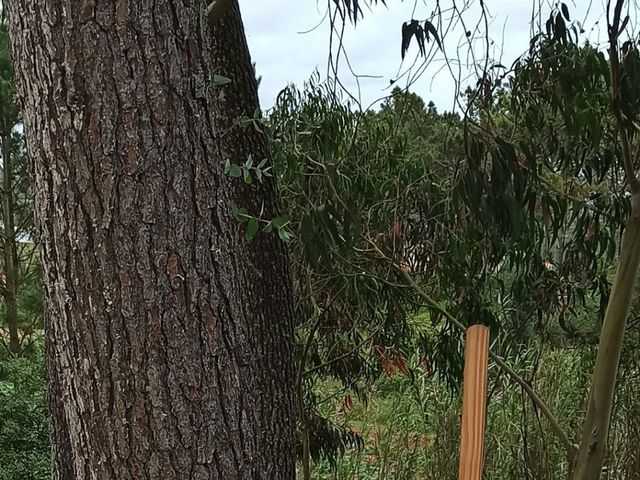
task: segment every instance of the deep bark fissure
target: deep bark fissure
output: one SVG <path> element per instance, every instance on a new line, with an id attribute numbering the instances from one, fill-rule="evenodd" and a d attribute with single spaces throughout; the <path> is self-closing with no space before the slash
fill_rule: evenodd
<path id="1" fill-rule="evenodd" d="M 279 213 L 273 179 L 252 186 L 223 175 L 224 160 L 242 163 L 250 153 L 255 158 L 269 158 L 266 139 L 259 132 L 242 130 L 233 124 L 241 114 L 252 115 L 257 106 L 257 89 L 237 3 L 211 30 L 203 16 L 205 2 L 182 3 L 174 0 L 98 2 L 94 1 L 13 0 L 7 8 L 35 187 L 35 202 L 45 275 L 47 364 L 55 479 L 185 479 L 290 479 L 294 477 L 293 333 L 291 288 L 285 248 L 276 235 L 259 234 L 250 244 L 231 212 L 236 204 L 273 219 Z M 219 72 L 233 79 L 221 100 L 210 78 Z"/>

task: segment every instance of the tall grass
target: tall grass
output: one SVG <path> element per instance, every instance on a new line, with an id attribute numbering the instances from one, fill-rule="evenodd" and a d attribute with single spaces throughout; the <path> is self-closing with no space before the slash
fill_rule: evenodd
<path id="1" fill-rule="evenodd" d="M 398 374 L 378 381 L 366 400 L 354 400 L 353 407 L 346 411 L 340 395 L 324 405 L 324 414 L 331 416 L 333 421 L 348 426 L 363 436 L 364 448 L 347 450 L 332 469 L 326 461 L 314 465 L 312 478 L 321 480 L 456 480 L 458 467 L 460 392 L 451 392 L 444 383 L 435 376 L 417 375 L 413 382 L 409 377 Z M 555 480 L 567 477 L 566 454 L 543 416 L 539 414 L 525 394 L 492 366 L 490 370 L 485 459 L 485 478 L 493 480 Z M 521 354 L 515 366 L 533 385 L 574 438 L 578 435 L 585 408 L 585 398 L 595 353 L 592 347 L 568 348 L 553 348 L 539 346 Z M 640 456 L 638 446 L 640 439 L 640 359 L 627 355 L 628 361 L 623 365 L 610 441 L 610 452 L 603 478 L 613 480 L 637 480 L 640 476 Z M 326 396 L 336 395 L 340 389 L 339 385 L 323 384 L 319 393 Z"/>

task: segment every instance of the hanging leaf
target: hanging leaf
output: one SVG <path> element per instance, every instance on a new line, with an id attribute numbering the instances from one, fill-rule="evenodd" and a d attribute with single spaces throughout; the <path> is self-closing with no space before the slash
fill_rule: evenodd
<path id="1" fill-rule="evenodd" d="M 566 24 L 563 18 L 559 15 L 557 15 L 555 21 L 554 37 L 556 41 L 563 44 L 567 42 L 567 33 Z"/>
<path id="2" fill-rule="evenodd" d="M 289 222 L 286 218 L 282 217 L 276 217 L 270 222 L 275 229 L 280 229 L 286 226 Z"/>
<path id="3" fill-rule="evenodd" d="M 553 21 L 551 16 L 547 21 L 545 25 L 546 29 L 547 36 L 549 36 L 549 38 L 552 34 L 553 26 Z M 534 47 L 533 43 L 533 39 L 532 41 L 531 49 L 532 51 Z"/>
<path id="4" fill-rule="evenodd" d="M 279 228 L 277 231 L 279 238 L 286 243 L 290 241 L 292 237 L 291 233 L 285 228 Z"/>
<path id="5" fill-rule="evenodd" d="M 429 34 L 431 34 L 438 45 L 438 46 L 442 51 L 442 47 L 441 42 L 439 36 L 435 27 L 429 20 L 425 21 L 425 31 Z"/>
<path id="6" fill-rule="evenodd" d="M 358 1 L 359 0 L 346 0 L 346 2 L 348 13 L 350 18 L 353 22 L 355 25 L 357 22 L 358 14 L 360 11 L 360 7 Z"/>
<path id="7" fill-rule="evenodd" d="M 354 24 L 357 24 L 358 16 L 362 14 L 362 9 L 359 0 L 333 0 L 342 16 L 345 17 L 345 9 L 346 11 L 346 15 Z M 379 0 L 371 0 L 370 4 L 371 3 L 377 4 Z M 386 0 L 380 0 L 380 4 L 381 3 L 386 6 Z"/>
<path id="8" fill-rule="evenodd" d="M 518 204 L 514 197 L 509 196 L 505 200 L 508 215 L 511 227 L 511 234 L 512 238 L 517 240 L 519 238 L 522 231 L 522 224 L 521 211 Z"/>
<path id="9" fill-rule="evenodd" d="M 620 33 L 622 33 L 625 29 L 628 23 L 630 18 L 628 14 L 624 19 L 620 27 L 619 32 Z"/>
<path id="10" fill-rule="evenodd" d="M 415 36 L 419 47 L 420 55 L 424 57 L 426 55 L 425 38 L 425 34 L 424 30 L 420 24 L 416 28 Z"/>
<path id="11" fill-rule="evenodd" d="M 410 23 L 404 22 L 402 25 L 402 33 L 401 54 L 401 58 L 404 59 L 409 46 L 411 41 L 412 34 L 412 27 Z"/>
<path id="12" fill-rule="evenodd" d="M 566 19 L 567 21 L 571 21 L 568 8 L 566 4 L 562 2 L 561 6 L 561 10 L 563 15 Z"/>

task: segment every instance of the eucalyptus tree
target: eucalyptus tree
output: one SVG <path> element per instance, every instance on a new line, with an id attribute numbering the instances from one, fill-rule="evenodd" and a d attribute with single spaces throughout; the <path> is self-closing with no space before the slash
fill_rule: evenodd
<path id="1" fill-rule="evenodd" d="M 608 57 L 589 44 L 580 45 L 578 25 L 571 21 L 568 8 L 563 4 L 551 12 L 544 31 L 532 38 L 529 54 L 515 64 L 511 120 L 521 128 L 524 135 L 505 145 L 514 161 L 500 165 L 501 189 L 520 190 L 524 195 L 515 197 L 515 204 L 525 209 L 511 216 L 514 227 L 518 225 L 520 214 L 541 215 L 548 233 L 540 232 L 540 240 L 559 251 L 558 272 L 566 285 L 557 297 L 561 307 L 559 317 L 562 321 L 567 309 L 581 294 L 580 284 L 587 285 L 600 296 L 601 318 L 592 324 L 599 343 L 582 431 L 577 437 L 578 445 L 566 444 L 572 479 L 599 479 L 606 452 L 618 368 L 640 260 L 638 247 L 638 185 L 636 169 L 638 99 L 637 94 L 639 57 L 635 38 L 622 41 L 630 17 L 623 14 L 624 1 L 620 0 L 607 13 L 609 37 Z M 478 158 L 493 162 L 489 146 L 484 143 Z M 486 182 L 480 190 L 495 200 L 501 197 Z M 618 264 L 611 285 L 607 275 L 607 266 Z M 469 194 L 473 191 L 482 181 L 469 182 Z M 523 249 L 519 254 L 525 259 L 528 255 Z M 495 162 L 491 172 L 497 172 Z"/>
<path id="2" fill-rule="evenodd" d="M 459 117 L 429 112 L 418 96 L 396 91 L 379 112 L 357 112 L 333 94 L 330 84 L 319 84 L 315 75 L 303 91 L 290 87 L 281 92 L 266 125 L 271 134 L 274 159 L 282 191 L 296 289 L 299 346 L 297 379 L 300 446 L 304 478 L 309 478 L 309 458 L 333 460 L 347 446 L 360 446 L 360 438 L 347 427 L 322 416 L 318 409 L 330 396 L 317 388 L 327 379 L 338 379 L 346 409 L 354 396 L 366 398 L 376 380 L 397 371 L 409 375 L 433 371 L 432 363 L 438 363 L 437 372 L 454 383 L 456 371 L 461 367 L 457 338 L 434 317 L 432 322 L 415 320 L 423 303 L 412 294 L 401 277 L 378 252 L 392 256 L 407 270 L 433 279 L 432 286 L 438 282 L 436 273 L 444 261 L 449 240 L 444 224 L 452 186 L 447 180 L 453 165 L 445 165 L 444 155 L 463 152 Z"/>
<path id="3" fill-rule="evenodd" d="M 455 241 L 449 241 L 446 259 L 439 270 L 440 283 L 458 291 L 457 300 L 435 298 L 427 292 L 419 275 L 402 272 L 405 280 L 435 312 L 462 328 L 470 321 L 500 325 L 491 303 L 492 292 L 506 292 L 514 298 L 530 298 L 537 317 L 555 316 L 565 332 L 575 330 L 567 320 L 578 303 L 585 307 L 586 292 L 593 291 L 598 299 L 600 318 L 594 316 L 586 329 L 600 339 L 582 432 L 574 437 L 574 432 L 566 431 L 533 390 L 494 353 L 493 360 L 527 391 L 538 408 L 542 410 L 565 449 L 573 479 L 599 479 L 606 451 L 618 367 L 640 259 L 638 243 L 638 182 L 636 174 L 638 143 L 638 41 L 625 33 L 632 28 L 624 0 L 607 3 L 608 55 L 580 39 L 582 26 L 571 18 L 568 6 L 562 3 L 554 6 L 544 29 L 532 38 L 529 52 L 505 74 L 494 73 L 504 66 L 494 65 L 487 58 L 476 88 L 468 95 L 469 109 L 464 124 L 466 153 L 457 161 L 453 179 L 449 225 L 465 225 L 462 235 L 455 229 Z M 420 54 L 425 55 L 425 43 L 431 36 L 441 48 L 438 32 L 432 32 L 433 23 L 410 21 L 402 26 L 402 54 L 413 40 L 418 43 Z M 363 2 L 335 2 L 343 19 L 358 20 Z M 372 248 L 401 270 L 400 260 L 372 244 Z M 502 97 L 496 97 L 496 87 L 504 82 L 511 83 Z M 607 272 L 614 261 L 618 271 L 610 284 Z M 499 276 L 509 271 L 516 275 L 507 285 Z M 434 252 L 427 252 L 427 259 L 434 258 Z"/>

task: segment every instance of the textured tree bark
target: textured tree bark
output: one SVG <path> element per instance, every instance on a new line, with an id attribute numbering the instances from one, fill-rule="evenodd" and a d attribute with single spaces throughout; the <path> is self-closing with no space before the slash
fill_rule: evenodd
<path id="1" fill-rule="evenodd" d="M 241 163 L 250 153 L 255 159 L 268 157 L 267 142 L 256 130 L 241 130 L 234 121 L 240 113 L 252 116 L 257 106 L 257 89 L 236 0 L 220 22 L 210 29 L 203 15 L 205 1 L 151 0 L 14 0 L 7 4 L 18 87 L 23 107 L 35 189 L 35 204 L 45 273 L 47 360 L 54 457 L 54 479 L 270 479 L 294 479 L 293 334 L 291 285 L 284 247 L 276 235 L 260 234 L 249 243 L 232 214 L 234 204 L 270 219 L 278 214 L 275 183 L 246 185 L 223 174 L 225 159 Z M 215 73 L 232 78 L 222 97 L 210 80 Z"/>
<path id="2" fill-rule="evenodd" d="M 1 140 L 3 185 L 2 192 L 2 217 L 3 231 L 4 279 L 2 290 L 5 306 L 5 316 L 9 332 L 9 351 L 15 355 L 20 354 L 21 346 L 19 334 L 19 325 L 17 299 L 18 269 L 18 264 L 15 225 L 15 217 L 12 162 L 10 141 L 11 131 L 5 126 Z"/>

